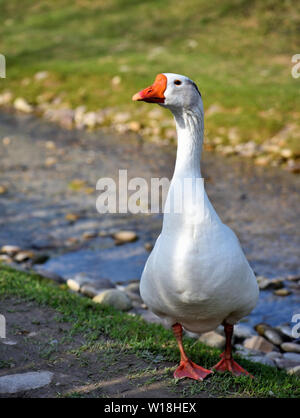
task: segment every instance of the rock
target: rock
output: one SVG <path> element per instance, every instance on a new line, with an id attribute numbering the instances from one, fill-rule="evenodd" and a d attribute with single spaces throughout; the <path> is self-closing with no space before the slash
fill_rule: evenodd
<path id="1" fill-rule="evenodd" d="M 257 276 L 257 282 L 260 289 L 260 290 L 273 289 L 279 289 L 283 287 L 283 280 L 284 279 L 280 278 L 269 279 L 262 276 Z"/>
<path id="2" fill-rule="evenodd" d="M 283 358 L 287 360 L 289 360 L 299 364 L 300 366 L 300 354 L 298 353 L 291 352 L 287 352 L 283 354 Z"/>
<path id="3" fill-rule="evenodd" d="M 247 338 L 244 342 L 244 346 L 245 348 L 257 350 L 262 352 L 267 353 L 273 351 L 274 346 L 264 338 L 260 336 L 254 336 L 250 338 Z"/>
<path id="4" fill-rule="evenodd" d="M 294 343 L 284 342 L 286 343 L 282 343 L 281 346 L 280 346 L 283 351 L 287 352 L 300 353 L 300 344 Z"/>
<path id="5" fill-rule="evenodd" d="M 272 344 L 277 345 L 281 345 L 283 341 L 279 333 L 275 330 L 271 328 L 270 329 L 266 329 L 264 333 L 264 337 L 272 343 Z"/>
<path id="6" fill-rule="evenodd" d="M 274 360 L 276 364 L 279 369 L 283 369 L 288 370 L 299 365 L 299 363 L 288 359 L 282 358 L 275 358 Z"/>
<path id="7" fill-rule="evenodd" d="M 225 345 L 225 337 L 224 337 L 216 332 L 215 331 L 212 331 L 205 333 L 200 336 L 199 341 L 211 347 L 219 348 L 223 348 Z"/>
<path id="8" fill-rule="evenodd" d="M 293 153 L 291 149 L 287 148 L 282 148 L 284 149 L 281 149 L 280 153 L 283 158 L 288 159 L 292 157 L 293 157 Z"/>
<path id="9" fill-rule="evenodd" d="M 26 113 L 30 113 L 33 111 L 33 107 L 23 98 L 16 98 L 14 102 L 14 108 L 19 111 Z"/>
<path id="10" fill-rule="evenodd" d="M 282 324 L 276 327 L 276 328 L 284 337 L 288 337 L 288 339 L 293 339 L 293 335 L 292 330 L 289 325 L 285 324 Z"/>
<path id="11" fill-rule="evenodd" d="M 11 263 L 13 262 L 13 259 L 7 255 L 5 254 L 1 254 L 0 257 L 0 262 Z"/>
<path id="12" fill-rule="evenodd" d="M 281 289 L 279 289 L 274 291 L 273 293 L 278 296 L 281 296 L 282 297 L 290 295 L 292 292 L 289 290 L 285 288 Z"/>
<path id="13" fill-rule="evenodd" d="M 113 86 L 118 86 L 121 82 L 121 77 L 117 75 L 115 76 L 111 79 L 111 82 Z"/>
<path id="14" fill-rule="evenodd" d="M 13 256 L 21 250 L 20 247 L 13 245 L 5 245 L 1 247 L 1 253 L 7 254 L 8 255 Z"/>
<path id="15" fill-rule="evenodd" d="M 252 361 L 258 363 L 264 364 L 269 366 L 276 367 L 276 363 L 270 358 L 269 358 L 266 356 L 251 356 L 250 359 Z"/>
<path id="16" fill-rule="evenodd" d="M 128 126 L 131 131 L 135 132 L 139 132 L 141 128 L 141 124 L 139 122 L 135 121 L 130 121 L 132 122 L 129 122 Z"/>
<path id="17" fill-rule="evenodd" d="M 74 222 L 80 218 L 80 215 L 75 213 L 68 213 L 65 215 L 65 219 L 70 222 L 72 222 L 70 223 Z"/>
<path id="18" fill-rule="evenodd" d="M 130 118 L 131 117 L 130 113 L 126 112 L 118 113 L 116 113 L 113 118 L 114 122 L 118 124 L 121 124 L 127 122 Z"/>
<path id="19" fill-rule="evenodd" d="M 92 129 L 93 128 L 97 125 L 97 114 L 94 112 L 87 112 L 87 113 L 83 115 L 82 120 L 83 125 L 87 127 Z"/>
<path id="20" fill-rule="evenodd" d="M 252 337 L 255 334 L 251 327 L 248 326 L 244 324 L 239 323 L 234 326 L 234 336 L 238 339 L 244 339 Z"/>
<path id="21" fill-rule="evenodd" d="M 1 338 L 0 340 L 3 344 L 8 345 L 16 345 L 17 343 L 16 341 L 7 339 L 6 338 L 4 339 Z"/>
<path id="22" fill-rule="evenodd" d="M 33 258 L 34 257 L 34 253 L 30 251 L 20 251 L 15 255 L 14 260 L 19 263 L 21 263 L 28 260 Z"/>
<path id="23" fill-rule="evenodd" d="M 164 320 L 156 315 L 151 311 L 149 310 L 140 309 L 136 311 L 138 312 L 138 313 L 146 322 L 150 323 L 154 323 L 158 324 L 165 325 L 165 324 Z"/>
<path id="24" fill-rule="evenodd" d="M 151 243 L 147 242 L 144 244 L 144 248 L 147 249 L 145 250 L 151 252 L 153 248 L 153 245 Z"/>
<path id="25" fill-rule="evenodd" d="M 97 303 L 114 307 L 114 308 L 119 310 L 126 311 L 132 308 L 132 304 L 130 300 L 127 295 L 123 292 L 117 289 L 110 289 L 103 292 L 102 292 L 93 298 L 93 301 Z"/>
<path id="26" fill-rule="evenodd" d="M 122 231 L 120 231 L 113 234 L 113 238 L 118 242 L 122 243 L 129 242 L 133 242 L 137 240 L 138 239 L 137 235 L 134 231 L 124 230 Z"/>
<path id="27" fill-rule="evenodd" d="M 38 265 L 35 269 L 39 275 L 45 278 L 56 281 L 58 283 L 65 283 L 65 280 L 59 275 L 58 274 L 51 271 L 45 270 L 41 268 L 40 269 Z"/>
<path id="28" fill-rule="evenodd" d="M 32 264 L 43 264 L 47 261 L 48 261 L 50 257 L 49 256 L 49 255 L 41 253 L 42 254 L 35 254 L 32 259 Z"/>
<path id="29" fill-rule="evenodd" d="M 0 185 L 0 195 L 2 195 L 6 193 L 7 193 L 7 189 L 6 186 L 2 185 Z"/>
<path id="30" fill-rule="evenodd" d="M 49 384 L 52 380 L 53 376 L 53 372 L 43 371 L 34 372 L 20 373 L 10 375 L 0 376 L 0 393 L 4 394 L 7 393 L 17 393 L 22 391 L 26 391 L 43 387 Z"/>
<path id="31" fill-rule="evenodd" d="M 269 325 L 264 323 L 259 323 L 261 324 L 258 324 L 254 327 L 257 332 L 260 336 L 264 336 L 265 331 L 268 329 L 270 329 L 270 326 Z"/>
<path id="32" fill-rule="evenodd" d="M 92 298 L 96 296 L 105 290 L 109 289 L 114 288 L 114 286 L 110 281 L 110 280 L 103 278 L 94 283 L 83 284 L 81 288 L 80 289 L 81 293 L 82 293 L 87 296 Z"/>
<path id="33" fill-rule="evenodd" d="M 276 351 L 273 351 L 266 354 L 267 359 L 268 358 L 272 359 L 272 360 L 280 358 L 282 358 L 282 354 L 281 353 Z"/>
<path id="34" fill-rule="evenodd" d="M 34 78 L 36 81 L 40 81 L 46 79 L 49 75 L 50 74 L 46 71 L 39 71 L 41 72 L 37 72 L 34 76 Z"/>
<path id="35" fill-rule="evenodd" d="M 242 345 L 241 344 L 237 344 L 234 346 L 236 350 L 236 354 L 237 354 L 244 358 L 251 359 L 252 356 L 257 356 L 261 355 L 261 352 L 257 350 L 251 350 L 246 348 Z"/>
<path id="36" fill-rule="evenodd" d="M 295 375 L 300 377 L 300 365 L 298 366 L 296 366 L 291 368 L 286 372 L 290 375 Z"/>
<path id="37" fill-rule="evenodd" d="M 66 283 L 67 283 L 68 287 L 72 290 L 76 292 L 79 292 L 80 288 L 80 284 L 76 281 L 73 279 L 68 279 Z"/>
<path id="38" fill-rule="evenodd" d="M 57 162 L 57 159 L 54 157 L 48 157 L 46 158 L 44 163 L 46 167 L 50 167 L 54 166 Z"/>
<path id="39" fill-rule="evenodd" d="M 0 95 L 0 106 L 2 105 L 6 105 L 10 103 L 12 99 L 12 97 L 13 97 L 11 92 L 7 91 L 1 94 Z"/>
<path id="40" fill-rule="evenodd" d="M 85 231 L 82 235 L 83 238 L 86 239 L 90 239 L 94 238 L 98 235 L 97 231 L 92 230 L 90 231 Z"/>
<path id="41" fill-rule="evenodd" d="M 133 292 L 138 295 L 140 296 L 140 281 L 135 281 L 137 282 L 133 282 L 127 285 L 125 289 L 127 291 Z"/>

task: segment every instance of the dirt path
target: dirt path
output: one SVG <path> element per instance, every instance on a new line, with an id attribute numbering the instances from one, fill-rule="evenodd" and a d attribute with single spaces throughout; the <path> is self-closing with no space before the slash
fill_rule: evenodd
<path id="1" fill-rule="evenodd" d="M 123 397 L 153 397 L 157 398 L 172 397 L 182 397 L 189 382 L 181 381 L 175 385 L 172 375 L 174 368 L 174 364 L 160 361 L 154 358 L 140 358 L 133 354 L 125 347 L 100 337 L 92 349 L 86 349 L 84 338 L 79 335 L 70 335 L 70 324 L 62 321 L 58 313 L 47 307 L 41 307 L 33 302 L 24 302 L 20 300 L 8 299 L 1 302 L 1 312 L 5 312 L 7 323 L 7 340 L 0 340 L 0 377 L 13 374 L 40 371 L 47 371 L 53 373 L 51 383 L 38 389 L 27 390 L 13 394 L 0 394 L 0 397 Z M 200 397 L 208 397 L 207 393 L 203 392 Z"/>

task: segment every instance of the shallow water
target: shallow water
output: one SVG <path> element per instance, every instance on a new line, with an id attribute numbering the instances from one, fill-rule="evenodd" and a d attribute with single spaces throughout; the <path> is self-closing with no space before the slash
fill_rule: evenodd
<path id="1" fill-rule="evenodd" d="M 52 258 L 41 267 L 58 273 L 66 278 L 80 272 L 91 273 L 95 277 L 106 277 L 115 282 L 124 282 L 139 278 L 148 255 L 144 247 L 144 242 L 153 242 L 160 232 L 162 215 L 99 215 L 94 205 L 100 192 L 73 191 L 68 185 L 75 179 L 84 179 L 88 187 L 95 189 L 95 184 L 100 177 L 110 177 L 117 179 L 119 169 L 128 169 L 128 178 L 135 177 L 171 177 L 175 159 L 175 147 L 150 144 L 137 137 L 120 137 L 102 132 L 90 133 L 78 131 L 67 131 L 31 116 L 2 113 L 0 117 L 0 139 L 7 136 L 11 138 L 10 144 L 5 146 L 0 140 L 0 184 L 7 185 L 8 193 L 0 197 L 0 245 L 13 244 L 49 254 Z M 238 158 L 225 158 L 219 155 L 206 152 L 203 156 L 202 170 L 208 195 L 223 221 L 235 231 L 239 238 L 251 265 L 257 274 L 273 277 L 300 274 L 299 259 L 300 238 L 299 219 L 299 191 L 300 177 L 278 168 L 257 167 L 249 160 Z M 265 290 L 260 297 L 260 302 L 249 318 L 252 324 L 262 320 L 274 325 L 291 320 L 292 314 L 300 310 L 299 296 L 278 297 Z M 110 237 L 98 237 L 87 240 L 81 239 L 84 231 L 116 231 L 120 229 L 133 229 L 138 233 L 139 241 L 117 247 Z M 80 214 L 79 220 L 72 224 L 65 219 L 65 214 L 72 212 Z M 44 164 L 47 158 L 56 158 L 56 164 L 48 167 Z M 51 149 L 46 147 L 46 141 L 53 141 L 57 148 Z M 78 242 L 70 245 L 69 238 L 77 238 Z"/>

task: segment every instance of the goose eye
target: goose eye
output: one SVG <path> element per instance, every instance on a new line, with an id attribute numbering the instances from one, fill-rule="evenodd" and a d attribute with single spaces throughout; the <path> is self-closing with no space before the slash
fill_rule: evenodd
<path id="1" fill-rule="evenodd" d="M 176 85 L 180 85 L 183 83 L 179 80 L 175 80 L 174 83 Z"/>

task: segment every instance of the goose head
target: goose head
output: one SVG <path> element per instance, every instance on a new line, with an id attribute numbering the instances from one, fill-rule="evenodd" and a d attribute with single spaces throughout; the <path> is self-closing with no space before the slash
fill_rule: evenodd
<path id="1" fill-rule="evenodd" d="M 175 112 L 180 109 L 184 109 L 203 108 L 201 95 L 196 84 L 192 80 L 185 76 L 171 73 L 162 73 L 157 75 L 153 84 L 135 94 L 132 98 L 133 101 L 141 101 L 153 103 L 157 103 L 164 107 L 168 108 L 172 111 Z"/>

